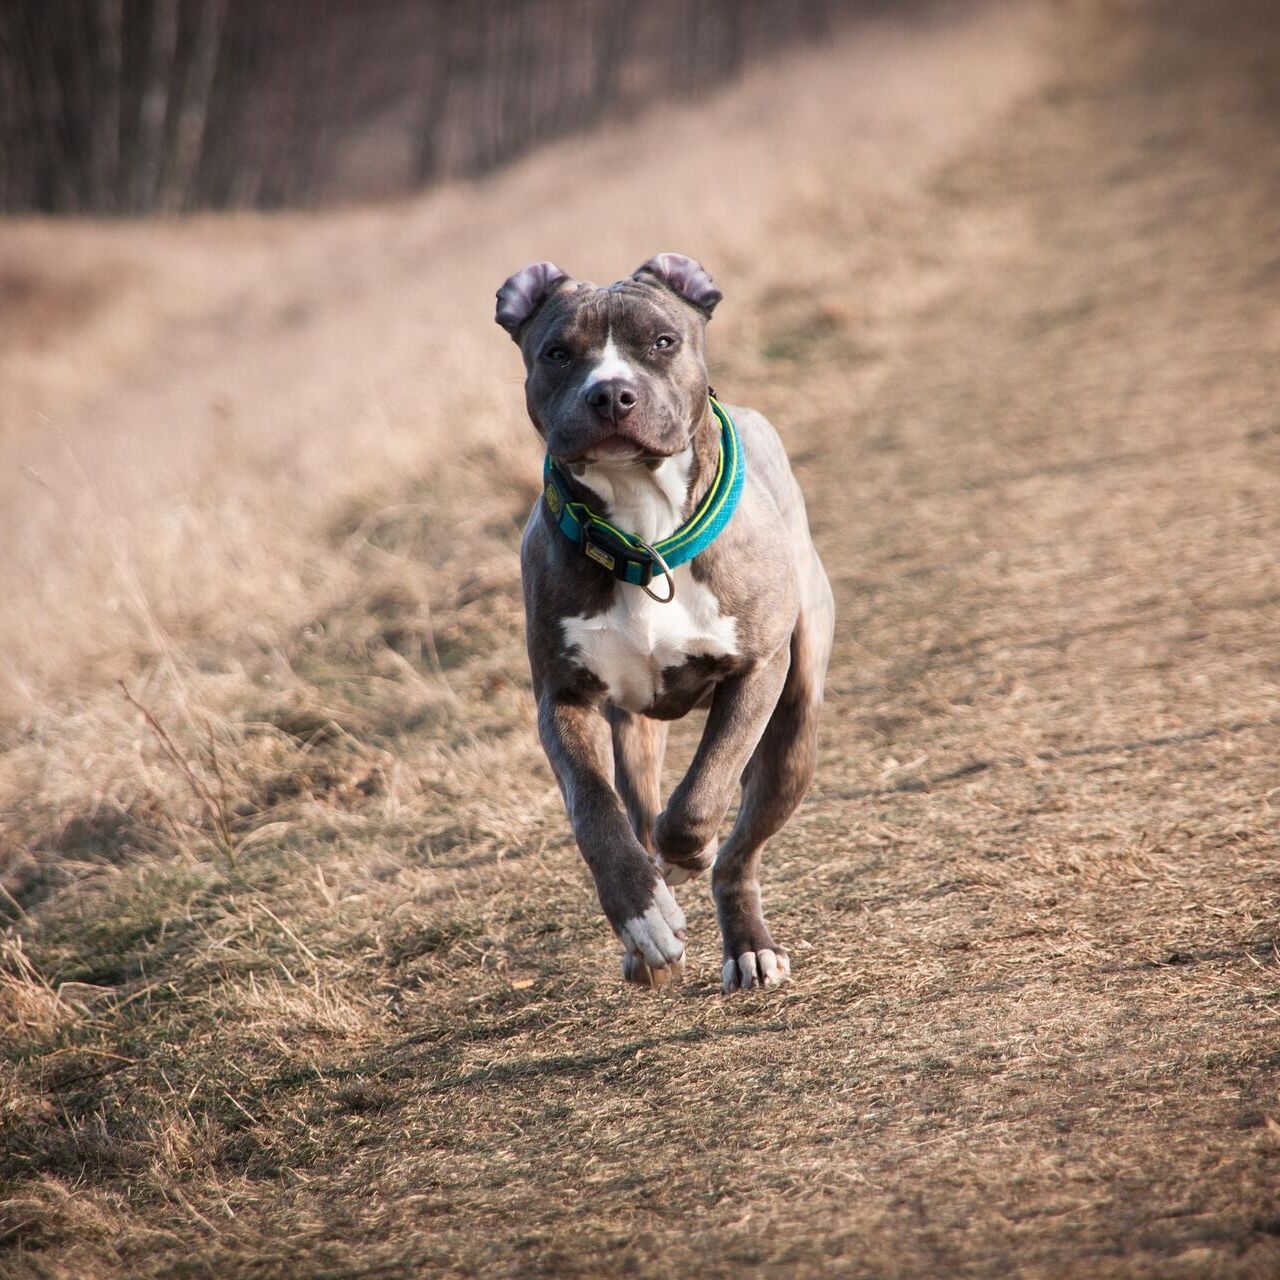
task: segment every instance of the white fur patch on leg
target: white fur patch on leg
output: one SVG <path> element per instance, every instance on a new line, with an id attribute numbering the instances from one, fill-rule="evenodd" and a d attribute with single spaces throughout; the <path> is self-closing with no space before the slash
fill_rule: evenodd
<path id="1" fill-rule="evenodd" d="M 626 950 L 639 954 L 651 968 L 662 968 L 681 959 L 684 953 L 684 944 L 676 935 L 676 929 L 684 929 L 684 916 L 664 884 L 659 889 L 668 898 L 669 908 L 664 912 L 663 905 L 656 901 L 640 916 L 633 917 L 621 926 L 620 935 Z"/>

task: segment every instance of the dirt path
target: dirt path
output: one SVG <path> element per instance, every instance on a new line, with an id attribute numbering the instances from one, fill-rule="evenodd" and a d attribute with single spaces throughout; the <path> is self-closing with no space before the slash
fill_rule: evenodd
<path id="1" fill-rule="evenodd" d="M 392 774 L 372 810 L 333 785 L 238 867 L 231 887 L 192 861 L 185 887 L 91 970 L 83 920 L 141 915 L 159 890 L 138 872 L 29 901 L 47 933 L 27 935 L 32 963 L 121 993 L 75 1040 L 132 1061 L 100 1085 L 39 1075 L 67 1119 L 23 1175 L 20 1275 L 161 1274 L 179 1256 L 190 1275 L 1270 1277 L 1280 1271 L 1280 985 L 1276 925 L 1280 808 L 1280 129 L 1280 35 L 1259 2 L 1224 15 L 1172 3 L 1079 13 L 1063 31 L 1054 72 L 910 188 L 861 201 L 847 176 L 796 191 L 768 228 L 771 265 L 716 350 L 715 383 L 772 413 L 792 443 L 836 589 L 841 620 L 818 785 L 768 857 L 766 894 L 798 979 L 781 994 L 720 1000 L 714 922 L 701 887 L 688 889 L 693 978 L 670 998 L 625 991 L 529 726 L 509 561 L 520 499 L 457 526 L 460 546 L 434 572 L 430 639 L 447 693 L 356 703 L 349 655 L 341 726 Z M 324 641 L 366 660 L 350 630 L 357 609 L 326 616 Z M 319 684 L 316 640 L 296 640 L 293 672 Z M 379 545 L 422 558 L 416 523 Z M 24 1118 L 17 1150 L 37 1150 L 40 1119 Z"/>

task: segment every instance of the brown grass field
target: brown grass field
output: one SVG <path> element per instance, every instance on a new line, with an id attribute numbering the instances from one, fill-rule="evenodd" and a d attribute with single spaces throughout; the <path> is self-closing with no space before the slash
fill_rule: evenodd
<path id="1" fill-rule="evenodd" d="M 0 229 L 0 920 L 0 1276 L 95 1277 L 1277 1277 L 1280 1269 L 1280 29 L 1263 0 L 943 6 L 928 17 L 867 19 L 838 44 L 768 65 L 721 95 L 551 148 L 486 181 L 375 209 L 148 224 L 10 223 Z M 661 248 L 703 257 L 727 293 L 711 330 L 714 385 L 779 423 L 805 486 L 840 609 L 821 761 L 814 793 L 766 857 L 766 891 L 796 977 L 782 992 L 720 997 L 718 938 L 704 883 L 686 886 L 690 977 L 666 994 L 627 990 L 534 733 L 522 644 L 515 547 L 538 477 L 515 351 L 491 322 L 492 289 L 529 258 L 612 279 Z M 631 160 L 614 184 L 581 182 L 622 150 Z"/>

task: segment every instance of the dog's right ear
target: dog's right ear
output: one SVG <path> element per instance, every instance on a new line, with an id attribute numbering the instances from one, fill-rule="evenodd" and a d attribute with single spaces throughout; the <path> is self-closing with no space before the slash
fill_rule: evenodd
<path id="1" fill-rule="evenodd" d="M 518 342 L 521 329 L 554 291 L 570 277 L 551 262 L 542 261 L 527 266 L 509 278 L 497 292 L 496 321 Z"/>

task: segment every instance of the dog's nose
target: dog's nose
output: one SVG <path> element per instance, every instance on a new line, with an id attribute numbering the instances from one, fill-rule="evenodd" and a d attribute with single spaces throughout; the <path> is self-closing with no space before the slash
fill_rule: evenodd
<path id="1" fill-rule="evenodd" d="M 625 417 L 634 407 L 639 399 L 635 385 L 623 379 L 607 379 L 595 383 L 587 390 L 586 397 L 587 403 L 600 417 L 615 423 Z"/>

